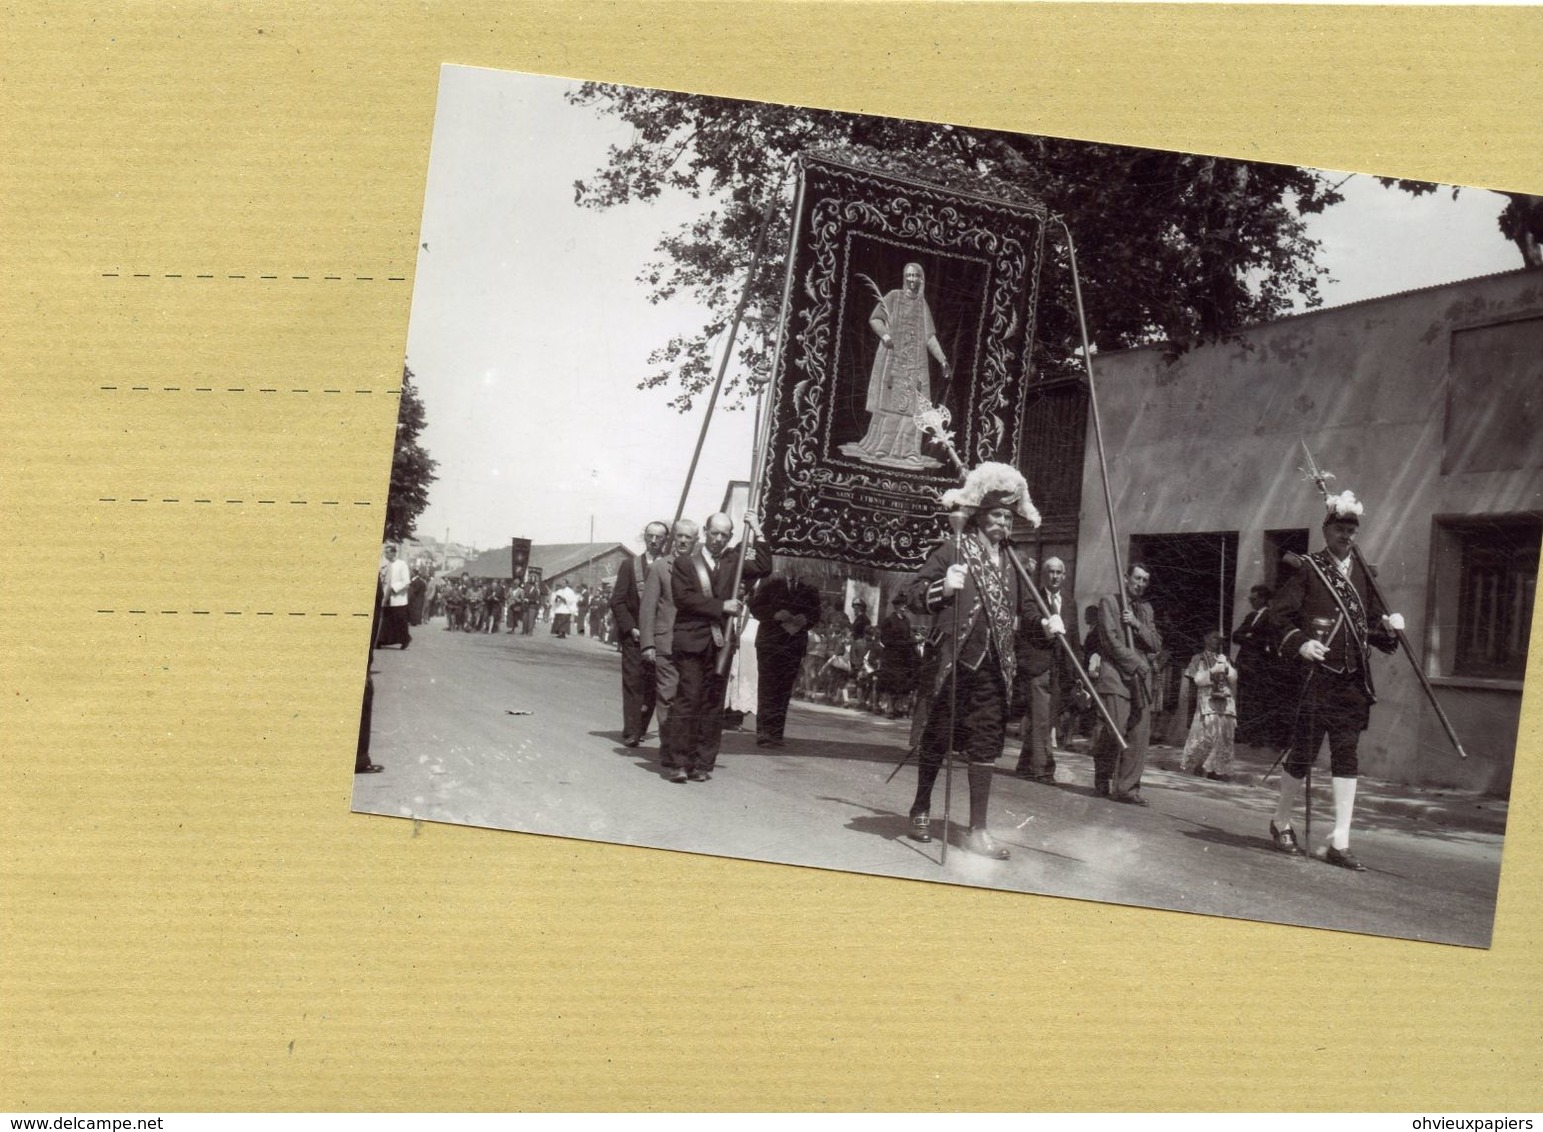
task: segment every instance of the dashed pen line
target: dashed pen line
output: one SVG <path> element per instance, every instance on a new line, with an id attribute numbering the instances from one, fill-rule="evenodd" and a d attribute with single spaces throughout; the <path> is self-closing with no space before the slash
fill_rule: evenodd
<path id="1" fill-rule="evenodd" d="M 222 501 L 201 497 L 189 499 L 178 497 L 165 497 L 155 500 L 150 497 L 98 497 L 98 502 L 105 503 L 127 502 L 132 503 L 147 503 L 157 501 L 162 504 L 211 504 L 222 502 L 227 505 L 245 505 L 246 501 L 241 498 L 227 498 Z M 345 501 L 326 499 L 320 500 L 293 499 L 286 501 L 288 505 L 342 506 Z M 355 506 L 373 507 L 375 501 L 369 500 L 348 501 Z M 279 501 L 275 499 L 256 499 L 254 503 L 260 505 L 277 505 Z"/>
<path id="2" fill-rule="evenodd" d="M 153 610 L 145 609 L 127 609 L 120 612 L 129 615 L 190 616 L 211 616 L 216 611 L 203 609 L 178 610 L 172 609 Z M 374 613 L 354 611 L 346 614 L 334 611 L 327 611 L 311 613 L 304 611 L 287 611 L 286 615 L 290 617 L 301 617 L 312 616 L 334 618 L 345 616 L 356 618 L 371 618 Z M 219 611 L 225 616 L 242 616 L 249 615 L 263 617 L 272 617 L 280 615 L 278 611 L 262 610 L 253 611 L 233 610 Z M 94 611 L 99 615 L 116 615 L 121 611 L 110 608 L 99 608 Z"/>
<path id="3" fill-rule="evenodd" d="M 225 273 L 224 279 L 242 281 L 254 278 L 263 281 L 276 281 L 282 278 L 292 281 L 312 281 L 318 277 L 308 274 L 292 274 L 286 277 L 275 274 L 261 274 L 254 277 L 245 273 Z M 338 275 L 325 275 L 320 277 L 323 281 L 406 282 L 406 276 L 387 276 L 383 277 L 356 275 L 349 277 Z M 168 280 L 181 280 L 189 277 L 200 280 L 212 280 L 220 277 L 214 273 L 197 273 L 190 276 L 185 273 L 168 273 L 161 273 L 160 278 Z M 133 272 L 126 276 L 135 279 L 149 279 L 157 277 L 152 272 Z M 100 272 L 100 277 L 106 279 L 119 279 L 125 277 L 125 272 Z"/>
<path id="4" fill-rule="evenodd" d="M 223 387 L 225 393 L 237 393 L 256 392 L 266 394 L 286 392 L 292 394 L 310 395 L 314 393 L 331 394 L 341 394 L 345 392 L 342 388 L 326 388 L 315 390 L 309 387 L 293 387 L 286 390 L 278 387 Z M 190 391 L 201 393 L 218 391 L 213 387 L 197 387 L 163 386 L 156 389 L 146 385 L 127 386 L 129 392 L 161 392 L 165 393 Z M 357 394 L 379 394 L 389 396 L 400 396 L 401 388 L 386 388 L 384 389 L 356 389 L 352 391 Z M 110 392 L 121 392 L 126 389 L 120 385 L 98 385 L 99 391 Z"/>

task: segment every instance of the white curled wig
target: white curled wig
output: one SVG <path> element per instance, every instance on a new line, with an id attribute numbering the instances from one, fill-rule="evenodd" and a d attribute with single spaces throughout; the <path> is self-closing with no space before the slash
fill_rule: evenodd
<path id="1" fill-rule="evenodd" d="M 947 509 L 961 511 L 972 514 L 980 510 L 1001 506 L 1007 507 L 1037 528 L 1041 523 L 1041 516 L 1032 501 L 1026 481 L 1018 470 L 1009 465 L 996 462 L 984 462 L 968 472 L 964 485 L 944 492 L 942 502 Z"/>

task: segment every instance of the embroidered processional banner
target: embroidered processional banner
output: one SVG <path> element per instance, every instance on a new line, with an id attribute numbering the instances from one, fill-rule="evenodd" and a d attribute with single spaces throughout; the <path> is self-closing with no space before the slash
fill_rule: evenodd
<path id="1" fill-rule="evenodd" d="M 989 459 L 1017 465 L 1046 214 L 1040 205 L 947 188 L 834 155 L 801 156 L 783 326 L 774 370 L 761 512 L 764 530 L 778 554 L 864 564 L 877 569 L 917 569 L 939 534 L 940 495 L 961 478 L 944 451 L 920 431 L 914 417 L 922 397 L 948 410 L 959 454 L 970 466 Z"/>

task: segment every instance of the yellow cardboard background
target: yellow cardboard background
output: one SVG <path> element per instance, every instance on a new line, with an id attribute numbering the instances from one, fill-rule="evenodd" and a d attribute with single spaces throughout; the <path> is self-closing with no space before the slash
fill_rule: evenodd
<path id="1" fill-rule="evenodd" d="M 556 1108 L 1539 1109 L 1539 712 L 1526 712 L 1493 950 L 1488 952 L 350 815 L 350 763 L 408 305 L 439 64 L 456 61 L 1543 192 L 1543 14 L 1539 10 L 578 2 L 558 4 L 15 4 L 4 12 L 0 417 L 3 424 L 4 727 L 0 912 L 0 1110 L 551 1109 Z"/>

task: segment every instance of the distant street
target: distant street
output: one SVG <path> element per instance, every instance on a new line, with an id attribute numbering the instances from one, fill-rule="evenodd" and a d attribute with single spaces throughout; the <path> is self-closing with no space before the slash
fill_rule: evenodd
<path id="1" fill-rule="evenodd" d="M 1267 831 L 1275 790 L 1258 785 L 1262 765 L 1233 783 L 1210 782 L 1162 769 L 1177 753 L 1154 747 L 1144 787 L 1148 809 L 1121 806 L 1092 795 L 1090 761 L 1084 753 L 1058 752 L 1062 785 L 1048 786 L 1015 779 L 1016 739 L 999 762 L 992 802 L 992 833 L 1013 851 L 1009 862 L 984 861 L 953 845 L 939 868 L 940 842 L 921 845 L 904 837 L 916 773 L 909 766 L 885 783 L 895 763 L 905 756 L 909 725 L 842 708 L 793 701 L 784 749 L 758 750 L 752 733 L 729 732 L 711 782 L 676 785 L 659 776 L 657 738 L 634 750 L 620 745 L 620 659 L 615 649 L 579 636 L 557 641 L 542 623 L 531 636 L 448 633 L 441 619 L 414 630 L 410 650 L 377 650 L 371 757 L 385 772 L 355 777 L 354 806 L 357 811 L 803 865 L 1481 946 L 1489 942 L 1501 856 L 1500 821 L 1477 805 L 1423 805 L 1415 792 L 1364 781 L 1354 847 L 1370 870 L 1360 875 L 1273 851 Z M 1316 789 L 1314 840 L 1321 841 L 1331 823 L 1325 782 Z M 963 771 L 954 777 L 953 812 L 957 832 L 969 812 Z M 940 777 L 932 816 L 940 819 L 944 788 Z"/>

